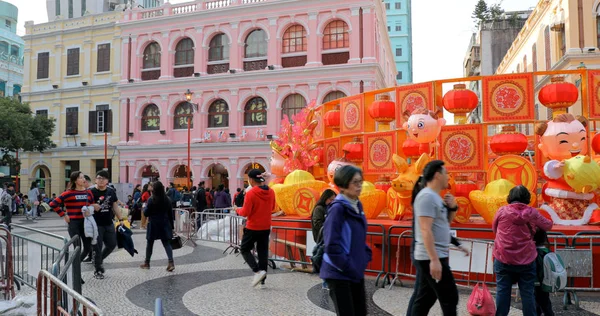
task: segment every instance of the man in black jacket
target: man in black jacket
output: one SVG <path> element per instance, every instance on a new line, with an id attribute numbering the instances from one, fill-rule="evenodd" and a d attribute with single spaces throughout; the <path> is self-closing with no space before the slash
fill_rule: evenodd
<path id="1" fill-rule="evenodd" d="M 205 210 L 207 206 L 206 196 L 206 192 L 204 188 L 206 182 L 202 181 L 201 181 L 198 186 L 195 197 L 196 203 L 196 212 L 201 212 Z M 199 229 L 200 221 L 200 216 L 198 216 L 197 219 L 197 226 Z"/>

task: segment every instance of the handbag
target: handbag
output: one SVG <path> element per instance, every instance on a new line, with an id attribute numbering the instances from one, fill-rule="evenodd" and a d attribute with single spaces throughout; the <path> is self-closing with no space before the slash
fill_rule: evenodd
<path id="1" fill-rule="evenodd" d="M 171 246 L 173 250 L 182 248 L 183 247 L 183 243 L 182 238 L 178 235 L 174 235 L 172 239 L 170 241 Z"/>
<path id="2" fill-rule="evenodd" d="M 467 310 L 470 315 L 493 316 L 496 312 L 496 308 L 495 304 L 494 299 L 491 294 L 486 285 L 484 281 L 475 285 L 467 303 Z"/>

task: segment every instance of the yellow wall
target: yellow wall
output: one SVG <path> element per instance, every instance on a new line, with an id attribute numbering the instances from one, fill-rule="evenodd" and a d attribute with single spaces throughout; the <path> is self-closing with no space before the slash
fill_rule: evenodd
<path id="1" fill-rule="evenodd" d="M 533 48 L 535 44 L 537 55 L 537 71 L 575 69 L 583 62 L 587 68 L 600 68 L 600 53 L 598 49 L 597 30 L 597 15 L 595 6 L 599 5 L 593 0 L 582 0 L 582 15 L 579 17 L 579 1 L 573 0 L 540 0 L 523 28 L 502 61 L 497 70 L 497 74 L 501 74 L 533 71 Z M 561 31 L 550 31 L 550 50 L 546 52 L 545 30 L 547 26 L 551 27 L 564 21 L 565 55 L 561 51 Z M 545 76 L 537 76 L 536 91 L 549 82 L 549 78 Z M 582 114 L 580 102 L 569 108 L 569 112 L 577 115 Z M 539 120 L 549 117 L 546 108 L 539 105 Z M 567 76 L 566 80 L 574 83 L 580 76 Z M 580 20 L 582 24 L 582 36 L 580 44 Z M 548 69 L 546 59 L 550 59 L 550 66 Z"/>
<path id="2" fill-rule="evenodd" d="M 89 133 L 89 111 L 96 111 L 96 106 L 106 104 L 112 112 L 112 133 L 108 133 L 108 158 L 112 160 L 112 182 L 118 182 L 119 166 L 119 158 L 115 148 L 119 140 L 119 109 L 120 101 L 117 85 L 121 77 L 121 37 L 119 27 L 115 24 L 122 17 L 122 12 L 111 12 L 36 25 L 26 22 L 25 49 L 25 75 L 22 95 L 24 101 L 29 102 L 34 113 L 38 110 L 48 110 L 49 117 L 56 118 L 56 128 L 51 138 L 58 147 L 43 153 L 22 153 L 21 191 L 26 192 L 40 165 L 49 169 L 51 176 L 51 188 L 46 188 L 46 192 L 59 193 L 64 190 L 65 168 L 65 161 L 79 160 L 81 171 L 93 177 L 96 171 L 96 159 L 104 159 L 104 133 Z M 111 48 L 110 71 L 97 74 L 97 45 L 110 42 Z M 67 107 L 78 107 L 78 134 L 74 136 L 67 136 L 65 115 Z M 79 75 L 67 76 L 67 50 L 79 46 Z M 37 79 L 38 52 L 50 52 L 48 79 Z M 54 90 L 53 85 L 59 86 Z M 87 81 L 87 86 L 82 85 Z"/>

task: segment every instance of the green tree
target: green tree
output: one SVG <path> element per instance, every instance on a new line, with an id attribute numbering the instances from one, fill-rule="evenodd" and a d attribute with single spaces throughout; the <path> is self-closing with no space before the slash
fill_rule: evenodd
<path id="1" fill-rule="evenodd" d="M 500 1 L 490 6 L 488 12 L 489 10 L 489 16 L 490 20 L 495 21 L 500 20 L 505 11 L 501 8 L 502 1 Z"/>
<path id="2" fill-rule="evenodd" d="M 489 15 L 490 13 L 487 4 L 484 0 L 479 0 L 476 5 L 474 10 L 472 14 L 472 17 L 477 25 L 479 25 L 489 20 L 490 16 Z"/>
<path id="3" fill-rule="evenodd" d="M 20 163 L 10 153 L 18 150 L 43 152 L 44 150 L 56 147 L 50 138 L 54 130 L 55 126 L 54 119 L 39 115 L 34 116 L 28 103 L 21 103 L 18 99 L 10 97 L 0 97 L 0 161 L 13 167 L 17 167 Z"/>

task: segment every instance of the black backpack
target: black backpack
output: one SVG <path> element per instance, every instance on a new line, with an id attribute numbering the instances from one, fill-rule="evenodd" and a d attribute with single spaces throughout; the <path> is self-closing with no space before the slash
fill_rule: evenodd
<path id="1" fill-rule="evenodd" d="M 236 197 L 234 202 L 237 207 L 242 207 L 244 202 L 245 194 L 244 190 L 243 192 L 242 190 Z"/>
<path id="2" fill-rule="evenodd" d="M 319 274 L 323 259 L 324 253 L 324 243 L 323 232 L 324 226 L 320 229 L 319 235 L 320 237 L 318 242 L 313 249 L 311 260 L 313 267 L 313 273 Z"/>

